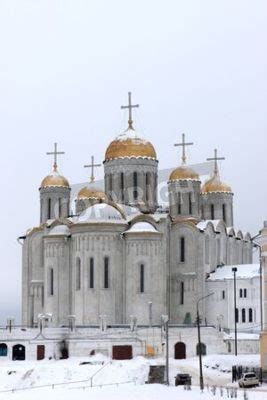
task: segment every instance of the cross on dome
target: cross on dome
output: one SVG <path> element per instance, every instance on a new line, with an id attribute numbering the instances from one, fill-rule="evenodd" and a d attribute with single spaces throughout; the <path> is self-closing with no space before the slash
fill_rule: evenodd
<path id="1" fill-rule="evenodd" d="M 218 161 L 223 160 L 225 160 L 225 157 L 218 157 L 218 150 L 216 149 L 214 149 L 214 157 L 212 158 L 207 158 L 207 161 L 214 161 L 214 174 L 216 177 L 219 173 L 218 165 Z"/>
<path id="2" fill-rule="evenodd" d="M 186 154 L 185 152 L 186 146 L 190 146 L 194 144 L 195 143 L 191 142 L 186 143 L 185 140 L 185 135 L 183 132 L 182 137 L 182 142 L 180 143 L 174 144 L 175 147 L 182 147 L 182 165 L 185 165 L 186 163 Z"/>
<path id="3" fill-rule="evenodd" d="M 57 143 L 54 143 L 54 150 L 53 152 L 49 152 L 45 153 L 48 155 L 52 155 L 54 156 L 54 160 L 53 169 L 55 171 L 57 171 L 57 156 L 63 154 L 64 154 L 66 153 L 62 151 L 58 151 L 57 148 Z"/>
<path id="4" fill-rule="evenodd" d="M 101 165 L 103 164 L 95 164 L 94 161 L 94 156 L 91 156 L 91 164 L 87 165 L 84 165 L 84 168 L 91 168 L 91 172 L 90 183 L 93 183 L 95 180 L 94 172 L 94 168 L 99 167 L 103 166 Z"/>
<path id="5" fill-rule="evenodd" d="M 133 105 L 132 106 L 131 96 L 131 92 L 128 92 L 128 105 L 126 106 L 121 106 L 121 109 L 128 109 L 129 111 L 128 125 L 128 129 L 134 129 L 133 126 L 132 113 L 132 109 L 135 108 L 139 108 L 139 104 Z"/>

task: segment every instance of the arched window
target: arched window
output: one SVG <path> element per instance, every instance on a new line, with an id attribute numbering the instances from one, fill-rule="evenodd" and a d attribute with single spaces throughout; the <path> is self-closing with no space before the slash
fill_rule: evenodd
<path id="1" fill-rule="evenodd" d="M 60 197 L 58 200 L 58 216 L 61 217 L 62 211 L 62 201 Z"/>
<path id="2" fill-rule="evenodd" d="M 242 323 L 245 323 L 246 321 L 246 312 L 244 308 L 242 310 Z"/>
<path id="3" fill-rule="evenodd" d="M 181 199 L 181 194 L 179 191 L 178 196 L 178 215 L 182 214 L 181 213 L 181 205 L 182 197 Z"/>
<path id="4" fill-rule="evenodd" d="M 121 199 L 123 203 L 124 200 L 124 176 L 123 172 L 121 172 L 120 177 L 120 181 L 121 195 Z"/>
<path id="5" fill-rule="evenodd" d="M 146 201 L 149 201 L 150 197 L 150 174 L 148 171 L 145 176 L 146 186 Z"/>
<path id="6" fill-rule="evenodd" d="M 88 286 L 90 289 L 94 288 L 94 258 L 91 257 L 89 260 L 89 279 Z"/>
<path id="7" fill-rule="evenodd" d="M 51 219 L 51 200 L 49 197 L 47 207 L 48 207 L 47 212 L 47 218 L 50 219 Z"/>
<path id="8" fill-rule="evenodd" d="M 54 294 L 54 272 L 53 268 L 49 268 L 48 273 L 48 294 L 51 296 L 55 295 Z"/>
<path id="9" fill-rule="evenodd" d="M 185 282 L 181 281 L 180 286 L 180 304 L 183 305 L 184 303 L 184 283 Z"/>
<path id="10" fill-rule="evenodd" d="M 193 214 L 192 213 L 192 193 L 189 193 L 189 215 Z"/>
<path id="11" fill-rule="evenodd" d="M 210 263 L 210 240 L 208 236 L 206 236 L 205 239 L 205 263 L 208 264 Z"/>
<path id="12" fill-rule="evenodd" d="M 185 262 L 185 239 L 186 238 L 182 237 L 180 239 L 180 262 Z"/>
<path id="13" fill-rule="evenodd" d="M 237 307 L 235 310 L 235 322 L 238 323 L 239 321 L 239 311 Z"/>
<path id="14" fill-rule="evenodd" d="M 8 355 L 7 354 L 8 349 L 6 344 L 5 343 L 1 343 L 0 346 L 0 357 L 4 357 Z"/>
<path id="15" fill-rule="evenodd" d="M 252 308 L 249 308 L 249 321 L 250 323 L 253 322 L 253 312 Z"/>
<path id="16" fill-rule="evenodd" d="M 143 293 L 144 293 L 145 285 L 145 268 L 144 264 L 141 264 L 140 267 L 140 292 Z"/>
<path id="17" fill-rule="evenodd" d="M 223 221 L 226 222 L 226 205 L 224 204 L 223 203 L 222 208 Z"/>
<path id="18" fill-rule="evenodd" d="M 113 179 L 112 174 L 109 174 L 109 189 L 111 193 L 113 190 Z"/>
<path id="19" fill-rule="evenodd" d="M 137 172 L 134 172 L 133 175 L 133 197 L 135 201 L 138 197 L 138 189 L 137 191 L 138 185 L 138 179 Z"/>
<path id="20" fill-rule="evenodd" d="M 104 287 L 105 289 L 109 288 L 109 259 L 110 258 L 106 257 L 104 259 Z"/>
<path id="21" fill-rule="evenodd" d="M 214 220 L 215 219 L 214 204 L 211 204 L 211 220 Z"/>
<path id="22" fill-rule="evenodd" d="M 77 291 L 81 289 L 81 261 L 79 257 L 77 257 L 76 262 L 76 289 Z"/>

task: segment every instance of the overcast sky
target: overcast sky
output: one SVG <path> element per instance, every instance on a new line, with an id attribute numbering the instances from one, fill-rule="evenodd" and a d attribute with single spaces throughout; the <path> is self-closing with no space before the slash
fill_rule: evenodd
<path id="1" fill-rule="evenodd" d="M 56 140 L 67 155 L 60 157 L 60 169 L 72 184 L 87 180 L 88 171 L 82 168 L 94 153 L 96 161 L 102 161 L 107 144 L 126 127 L 127 115 L 119 109 L 127 100 L 127 91 L 132 90 L 133 100 L 141 105 L 134 115 L 136 129 L 155 145 L 161 168 L 174 167 L 178 162 L 178 151 L 173 146 L 185 131 L 187 138 L 196 144 L 189 151 L 189 162 L 198 163 L 213 155 L 215 146 L 226 159 L 220 166 L 222 178 L 233 187 L 235 195 L 235 226 L 256 234 L 267 217 L 266 143 L 267 57 L 267 2 L 256 0 L 191 1 L 187 0 L 114 0 L 110 1 L 0 0 L 0 115 L 2 191 L 1 202 L 1 263 L 0 320 L 6 315 L 19 315 L 21 267 L 21 249 L 15 238 L 39 223 L 39 187 L 41 179 L 51 170 L 52 160 L 45 155 Z M 97 172 L 98 179 L 103 177 L 103 168 Z"/>

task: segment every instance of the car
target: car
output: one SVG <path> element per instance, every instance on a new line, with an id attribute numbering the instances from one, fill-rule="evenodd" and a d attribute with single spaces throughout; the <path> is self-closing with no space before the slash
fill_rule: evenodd
<path id="1" fill-rule="evenodd" d="M 186 373 L 182 374 L 180 373 L 175 376 L 175 386 L 184 385 L 190 385 L 191 387 L 191 377 L 190 375 Z"/>
<path id="2" fill-rule="evenodd" d="M 238 382 L 239 386 L 240 387 L 245 388 L 243 387 L 247 387 L 258 386 L 259 384 L 259 380 L 254 372 L 246 372 L 248 373 L 243 373 L 241 377 Z"/>

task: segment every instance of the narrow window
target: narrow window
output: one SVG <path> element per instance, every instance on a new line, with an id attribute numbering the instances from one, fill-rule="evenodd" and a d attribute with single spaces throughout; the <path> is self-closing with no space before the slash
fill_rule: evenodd
<path id="1" fill-rule="evenodd" d="M 144 274 L 144 264 L 141 264 L 140 267 L 140 292 L 143 293 L 144 293 L 144 277 L 145 279 Z"/>
<path id="2" fill-rule="evenodd" d="M 223 221 L 226 222 L 226 207 L 224 203 L 222 206 Z"/>
<path id="3" fill-rule="evenodd" d="M 112 174 L 110 174 L 109 177 L 109 187 L 111 193 L 113 190 L 113 185 Z"/>
<path id="4" fill-rule="evenodd" d="M 185 262 L 185 239 L 186 238 L 182 237 L 180 239 L 180 262 Z"/>
<path id="5" fill-rule="evenodd" d="M 133 194 L 134 200 L 136 200 L 138 196 L 138 192 L 137 189 L 138 185 L 138 181 L 137 172 L 134 172 L 133 175 Z"/>
<path id="6" fill-rule="evenodd" d="M 77 291 L 81 289 L 81 262 L 79 256 L 76 260 L 76 289 Z"/>
<path id="7" fill-rule="evenodd" d="M 242 298 L 243 296 L 243 289 L 240 289 L 239 292 L 239 297 Z"/>
<path id="8" fill-rule="evenodd" d="M 49 271 L 49 295 L 53 296 L 54 294 L 54 272 L 53 268 L 50 268 Z"/>
<path id="9" fill-rule="evenodd" d="M 246 321 L 246 312 L 244 308 L 242 310 L 242 323 L 245 323 Z"/>
<path id="10" fill-rule="evenodd" d="M 61 217 L 62 211 L 62 202 L 60 197 L 58 200 L 58 216 Z"/>
<path id="11" fill-rule="evenodd" d="M 124 200 L 124 174 L 122 173 L 120 174 L 120 178 L 121 194 L 121 199 L 123 203 Z"/>
<path id="12" fill-rule="evenodd" d="M 89 287 L 90 289 L 94 288 L 94 258 L 90 258 L 89 263 Z"/>
<path id="13" fill-rule="evenodd" d="M 247 289 L 245 287 L 244 292 L 244 298 L 247 298 Z"/>
<path id="14" fill-rule="evenodd" d="M 253 322 L 253 313 L 252 308 L 249 308 L 249 321 L 250 323 Z"/>
<path id="15" fill-rule="evenodd" d="M 192 213 L 192 195 L 193 194 L 189 193 L 189 215 L 193 214 Z"/>
<path id="16" fill-rule="evenodd" d="M 211 220 L 214 220 L 215 219 L 214 204 L 211 204 Z"/>
<path id="17" fill-rule="evenodd" d="M 225 291 L 223 289 L 222 294 L 222 299 L 225 299 Z"/>
<path id="18" fill-rule="evenodd" d="M 178 215 L 182 214 L 181 213 L 181 194 L 179 191 L 178 196 Z"/>
<path id="19" fill-rule="evenodd" d="M 210 262 L 210 241 L 208 236 L 206 236 L 205 241 L 205 260 L 206 264 L 209 264 Z"/>
<path id="20" fill-rule="evenodd" d="M 235 310 L 235 322 L 238 323 L 239 321 L 239 311 L 237 307 Z"/>
<path id="21" fill-rule="evenodd" d="M 180 284 L 180 304 L 183 305 L 184 303 L 184 284 L 183 280 Z"/>
<path id="22" fill-rule="evenodd" d="M 145 176 L 146 180 L 146 201 L 148 201 L 150 197 L 149 195 L 150 187 L 150 174 L 148 173 L 147 172 Z"/>
<path id="23" fill-rule="evenodd" d="M 50 219 L 51 219 L 51 200 L 49 197 L 48 202 L 47 218 Z"/>
<path id="24" fill-rule="evenodd" d="M 109 288 L 109 259 L 110 258 L 106 257 L 104 259 L 104 287 L 105 289 Z"/>

